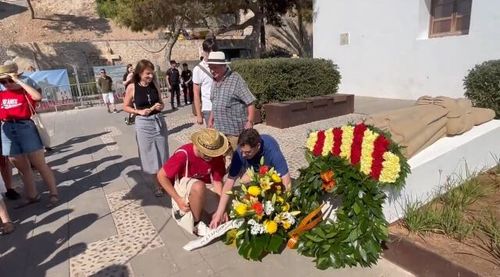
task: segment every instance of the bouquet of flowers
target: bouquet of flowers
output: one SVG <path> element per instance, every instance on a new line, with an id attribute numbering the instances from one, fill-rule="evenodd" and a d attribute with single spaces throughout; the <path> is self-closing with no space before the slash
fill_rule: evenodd
<path id="1" fill-rule="evenodd" d="M 259 260 L 268 253 L 278 253 L 284 246 L 288 238 L 287 232 L 296 224 L 296 217 L 300 212 L 290 210 L 291 206 L 289 202 L 292 192 L 286 191 L 280 176 L 274 169 L 262 164 L 264 163 L 261 159 L 261 165 L 257 173 L 250 169 L 246 173 L 251 181 L 230 193 L 234 195 L 230 217 L 233 219 L 241 219 L 243 222 L 233 235 L 235 238 L 225 241 L 229 243 L 235 242 L 239 254 L 247 259 L 255 260 Z"/>

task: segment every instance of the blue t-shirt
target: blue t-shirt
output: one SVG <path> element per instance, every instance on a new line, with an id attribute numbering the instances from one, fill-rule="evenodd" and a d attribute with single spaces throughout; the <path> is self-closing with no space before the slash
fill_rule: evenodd
<path id="1" fill-rule="evenodd" d="M 239 148 L 233 155 L 229 172 L 229 177 L 233 178 L 237 177 L 244 171 L 251 167 L 256 171 L 258 171 L 260 164 L 261 158 L 264 157 L 264 164 L 275 169 L 281 176 L 288 174 L 289 170 L 285 159 L 276 140 L 272 137 L 268 135 L 261 135 L 261 147 L 258 153 L 252 159 L 248 160 L 244 159 L 242 156 Z"/>

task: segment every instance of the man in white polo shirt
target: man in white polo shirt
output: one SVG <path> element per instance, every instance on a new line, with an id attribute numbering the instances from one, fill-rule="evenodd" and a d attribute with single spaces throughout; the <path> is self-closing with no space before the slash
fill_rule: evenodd
<path id="1" fill-rule="evenodd" d="M 194 104 L 195 111 L 197 120 L 196 118 L 197 123 L 201 125 L 205 122 L 205 124 L 208 128 L 208 121 L 212 108 L 212 104 L 210 99 L 211 95 L 211 89 L 213 81 L 213 77 L 208 66 L 207 61 L 210 52 L 218 50 L 216 44 L 215 39 L 209 38 L 204 41 L 202 45 L 203 53 L 203 59 L 198 65 L 194 67 L 193 72 L 193 76 L 192 80 L 193 82 Z"/>

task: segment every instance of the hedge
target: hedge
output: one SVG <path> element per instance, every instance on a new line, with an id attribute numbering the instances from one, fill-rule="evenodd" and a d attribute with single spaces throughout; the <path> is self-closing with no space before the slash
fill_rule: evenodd
<path id="1" fill-rule="evenodd" d="M 337 92 L 341 77 L 336 65 L 329 60 L 319 59 L 311 59 L 275 58 L 270 59 L 261 59 L 239 60 L 232 62 L 231 68 L 242 76 L 257 99 L 256 107 L 261 108 L 263 104 L 275 102 L 281 102 L 289 100 L 298 100 L 315 96 L 329 95 Z"/>
<path id="2" fill-rule="evenodd" d="M 496 118 L 500 118 L 500 60 L 491 60 L 475 66 L 464 79 L 465 96 L 473 102 L 474 106 L 493 109 L 496 114 Z"/>

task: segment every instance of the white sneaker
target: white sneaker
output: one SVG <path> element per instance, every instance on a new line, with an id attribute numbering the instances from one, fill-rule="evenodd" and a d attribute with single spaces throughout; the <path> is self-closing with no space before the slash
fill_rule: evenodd
<path id="1" fill-rule="evenodd" d="M 210 228 L 202 221 L 201 221 L 195 226 L 195 230 L 194 233 L 199 236 L 202 237 L 206 235 L 210 230 Z"/>

